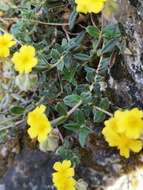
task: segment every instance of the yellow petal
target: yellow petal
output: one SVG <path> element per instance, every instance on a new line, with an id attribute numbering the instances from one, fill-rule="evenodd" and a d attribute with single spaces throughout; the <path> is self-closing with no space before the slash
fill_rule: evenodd
<path id="1" fill-rule="evenodd" d="M 62 165 L 62 163 L 60 162 L 56 162 L 53 167 L 56 171 L 59 171 L 61 169 Z"/>
<path id="2" fill-rule="evenodd" d="M 9 56 L 10 52 L 8 48 L 1 48 L 0 46 L 0 57 L 4 57 L 5 58 Z"/>
<path id="3" fill-rule="evenodd" d="M 66 169 L 71 167 L 71 161 L 69 160 L 64 160 L 62 163 L 63 168 Z"/>
<path id="4" fill-rule="evenodd" d="M 20 73 L 30 73 L 34 67 L 38 64 L 38 60 L 35 56 L 35 48 L 32 46 L 25 45 L 21 47 L 19 51 L 20 52 L 17 52 L 13 55 L 12 60 L 15 66 L 16 71 L 18 71 Z"/>
<path id="5" fill-rule="evenodd" d="M 43 133 L 39 133 L 41 134 L 38 134 L 38 139 L 39 143 L 43 143 L 47 138 L 47 134 Z"/>
<path id="6" fill-rule="evenodd" d="M 38 109 L 40 113 L 44 113 L 46 109 L 46 106 L 42 104 L 42 105 L 39 106 Z"/>
<path id="7" fill-rule="evenodd" d="M 132 140 L 132 142 L 130 144 L 130 149 L 134 152 L 140 152 L 142 148 L 143 145 L 141 141 L 137 140 Z"/>
<path id="8" fill-rule="evenodd" d="M 31 127 L 28 129 L 28 133 L 29 135 L 32 139 L 37 137 L 38 133 L 37 134 L 37 129 L 35 127 Z"/>
<path id="9" fill-rule="evenodd" d="M 85 0 L 75 0 L 75 1 L 77 5 L 76 10 L 78 11 L 76 12 L 81 12 L 86 14 L 87 13 L 91 13 L 91 12 L 95 13 L 99 13 L 101 10 L 102 12 L 102 10 L 104 6 L 104 2 L 107 0 L 95 0 L 97 1 L 93 0 L 87 0 L 89 1 Z"/>
<path id="10" fill-rule="evenodd" d="M 128 148 L 127 147 L 123 147 L 125 148 L 120 149 L 120 155 L 126 158 L 129 158 L 130 154 L 130 152 Z"/>
<path id="11" fill-rule="evenodd" d="M 35 131 L 33 133 L 38 137 L 38 141 L 41 143 L 45 141 L 49 133 L 51 132 L 52 128 L 52 127 L 47 117 L 44 112 L 46 108 L 44 105 L 41 105 L 37 107 L 32 111 L 28 113 L 28 115 L 27 122 L 29 126 L 30 124 L 31 128 L 29 130 L 30 132 L 28 133 L 32 135 L 29 136 L 33 136 L 31 130 Z"/>

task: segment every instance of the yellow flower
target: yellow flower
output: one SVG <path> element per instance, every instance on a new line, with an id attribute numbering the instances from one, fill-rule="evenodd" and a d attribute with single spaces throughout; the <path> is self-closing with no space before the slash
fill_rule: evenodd
<path id="1" fill-rule="evenodd" d="M 104 122 L 105 126 L 102 131 L 103 136 L 104 134 L 105 139 L 109 144 L 111 147 L 117 146 L 118 145 L 117 141 L 119 137 L 118 133 L 115 131 L 117 131 L 117 127 L 116 122 L 114 118 L 110 118 L 110 119 Z"/>
<path id="2" fill-rule="evenodd" d="M 64 178 L 61 177 L 59 181 L 56 183 L 54 183 L 54 185 L 57 189 L 58 190 L 76 190 L 75 185 L 76 187 L 76 181 L 72 178 L 66 178 L 62 177 Z"/>
<path id="3" fill-rule="evenodd" d="M 108 0 L 75 0 L 75 1 L 77 5 L 76 9 L 78 13 L 79 12 L 87 14 L 85 13 L 91 13 L 91 12 L 95 13 L 99 13 L 104 7 L 104 3 Z"/>
<path id="4" fill-rule="evenodd" d="M 56 162 L 53 167 L 53 168 L 57 171 L 53 173 L 53 181 L 54 185 L 57 189 L 58 190 L 76 190 L 75 188 L 76 182 L 73 177 L 74 175 L 74 169 L 75 168 L 71 167 L 71 161 L 67 160 L 65 160 L 61 163 L 62 162 Z"/>
<path id="5" fill-rule="evenodd" d="M 36 107 L 33 111 L 28 113 L 28 117 L 27 122 L 29 126 L 30 124 L 30 128 L 28 129 L 28 133 L 29 135 L 32 139 L 37 137 L 39 142 L 41 143 L 45 141 L 46 140 L 49 133 L 51 132 L 52 128 L 52 127 L 49 121 L 44 112 L 45 112 L 46 107 L 43 105 L 39 105 L 41 106 Z"/>
<path id="6" fill-rule="evenodd" d="M 116 120 L 117 125 L 117 129 L 119 133 L 124 133 L 127 137 L 136 139 L 140 137 L 142 133 L 143 129 L 143 111 L 142 111 L 137 108 L 133 108 L 132 110 L 118 111 L 115 112 L 114 116 Z"/>
<path id="7" fill-rule="evenodd" d="M 117 126 L 114 118 L 113 118 L 109 119 L 109 120 L 105 122 L 105 126 L 102 132 L 102 133 L 104 136 L 106 141 L 108 142 L 109 146 L 113 147 L 117 147 L 120 151 L 120 155 L 125 157 L 128 158 L 129 158 L 130 154 L 130 151 L 136 152 L 137 153 L 138 151 L 139 153 L 142 148 L 142 142 L 139 140 L 131 139 L 127 137 L 123 134 L 118 133 L 117 130 Z"/>
<path id="8" fill-rule="evenodd" d="M 140 151 L 142 148 L 142 143 L 139 139 L 141 136 L 143 128 L 143 122 L 142 120 L 143 114 L 142 110 L 141 112 L 138 108 L 134 108 L 131 110 L 119 111 L 121 110 L 116 111 L 113 117 L 106 121 L 104 122 L 105 126 L 102 131 L 103 136 L 104 134 L 105 139 L 111 147 L 117 147 L 120 151 L 120 155 L 126 157 L 127 159 L 130 155 L 130 151 L 132 151 L 136 153 Z"/>
<path id="9" fill-rule="evenodd" d="M 142 148 L 142 142 L 140 140 L 130 139 L 128 138 L 124 135 L 120 135 L 119 139 L 118 140 L 118 148 L 120 151 L 120 155 L 126 157 L 124 158 L 129 158 L 130 154 L 130 151 L 132 151 L 136 153 L 140 152 Z"/>
<path id="10" fill-rule="evenodd" d="M 63 174 L 63 172 L 65 176 L 69 177 L 73 177 L 74 175 L 74 168 L 71 167 L 71 161 L 67 160 L 65 160 L 61 163 L 62 162 L 56 162 L 53 167 L 57 172 Z"/>
<path id="11" fill-rule="evenodd" d="M 0 56 L 1 58 L 5 58 L 9 56 L 10 52 L 10 48 L 17 43 L 16 42 L 15 40 L 14 42 L 13 36 L 11 34 L 7 33 L 6 33 L 2 35 L 0 35 Z"/>
<path id="12" fill-rule="evenodd" d="M 37 66 L 38 60 L 35 56 L 35 48 L 33 46 L 27 45 L 25 45 L 21 47 L 18 53 L 17 51 L 13 56 L 12 60 L 15 66 L 15 70 L 19 72 L 20 73 L 30 73 L 32 70 L 34 66 L 35 68 L 36 64 Z"/>

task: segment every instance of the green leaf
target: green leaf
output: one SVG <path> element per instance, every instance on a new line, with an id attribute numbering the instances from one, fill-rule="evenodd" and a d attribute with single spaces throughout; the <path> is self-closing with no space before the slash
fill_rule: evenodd
<path id="1" fill-rule="evenodd" d="M 68 47 L 67 51 L 70 51 L 74 49 L 75 50 L 79 48 L 80 47 L 83 40 L 85 36 L 85 32 L 80 32 L 78 36 L 74 38 L 70 39 L 69 44 L 68 42 Z"/>
<path id="2" fill-rule="evenodd" d="M 97 111 L 94 107 L 93 109 L 93 113 L 94 117 L 93 118 L 94 122 L 99 123 L 100 123 L 105 120 L 105 114 L 103 112 L 99 111 Z"/>
<path id="3" fill-rule="evenodd" d="M 7 130 L 4 130 L 0 131 L 0 144 L 3 143 L 4 144 L 8 139 L 8 131 Z"/>
<path id="4" fill-rule="evenodd" d="M 73 95 L 69 95 L 64 98 L 64 103 L 69 106 L 72 107 L 76 105 L 81 99 L 82 98 L 78 95 L 72 94 Z"/>
<path id="5" fill-rule="evenodd" d="M 85 68 L 84 68 L 86 72 L 86 80 L 90 83 L 92 83 L 94 79 L 96 73 L 95 69 L 94 69 L 91 67 L 85 66 Z"/>
<path id="6" fill-rule="evenodd" d="M 80 127 L 81 126 L 77 123 L 71 123 L 64 125 L 64 129 L 65 128 L 71 131 L 75 132 L 79 131 Z"/>
<path id="7" fill-rule="evenodd" d="M 101 112 L 103 111 L 98 111 L 97 109 L 93 107 L 94 122 L 99 123 L 103 122 L 104 121 L 106 116 L 105 113 Z M 109 108 L 109 102 L 108 98 L 102 98 L 98 106 L 99 107 L 104 110 L 108 110 Z"/>
<path id="8" fill-rule="evenodd" d="M 88 26 L 86 29 L 87 33 L 92 37 L 97 38 L 99 37 L 100 31 L 96 26 Z"/>
<path id="9" fill-rule="evenodd" d="M 59 71 L 63 71 L 64 67 L 64 63 L 63 59 L 58 63 L 57 68 Z"/>
<path id="10" fill-rule="evenodd" d="M 108 41 L 107 42 L 102 49 L 101 52 L 103 54 L 110 52 L 114 49 L 118 42 L 117 39 L 112 39 Z"/>
<path id="11" fill-rule="evenodd" d="M 63 102 L 59 102 L 56 106 L 56 108 L 55 106 L 56 111 L 60 113 L 60 115 L 66 115 L 67 113 L 67 108 Z"/>
<path id="12" fill-rule="evenodd" d="M 91 102 L 92 100 L 92 95 L 90 91 L 86 92 L 82 92 L 81 95 L 81 96 L 83 103 L 83 104 L 87 104 Z"/>
<path id="13" fill-rule="evenodd" d="M 74 70 L 75 69 L 72 65 L 73 61 L 73 57 L 69 52 L 64 58 L 63 60 L 64 62 L 65 67 L 69 70 L 71 69 Z"/>
<path id="14" fill-rule="evenodd" d="M 52 49 L 51 51 L 51 55 L 52 59 L 57 60 L 61 57 L 61 56 L 57 49 Z"/>
<path id="15" fill-rule="evenodd" d="M 60 157 L 64 160 L 71 160 L 73 164 L 78 165 L 80 162 L 80 155 L 77 149 L 72 149 L 71 146 L 71 142 L 67 141 L 69 140 L 64 140 L 64 144 L 58 148 L 58 150 L 56 151 L 59 156 L 60 154 Z"/>
<path id="16" fill-rule="evenodd" d="M 75 11 L 73 11 L 70 16 L 69 19 L 69 28 L 71 31 L 74 27 L 76 20 L 76 19 L 78 15 L 79 14 Z"/>
<path id="17" fill-rule="evenodd" d="M 74 85 L 78 84 L 77 83 L 74 77 L 77 71 L 77 67 L 73 67 L 69 69 L 67 69 L 65 68 L 63 72 L 64 76 L 64 79 L 68 81 L 70 83 Z"/>
<path id="18" fill-rule="evenodd" d="M 109 67 L 110 62 L 110 58 L 104 58 L 101 62 L 99 70 L 99 74 L 103 74 L 101 75 L 105 74 Z"/>
<path id="19" fill-rule="evenodd" d="M 90 58 L 90 56 L 86 54 L 82 53 L 77 53 L 73 55 L 74 58 L 80 61 L 88 61 Z"/>
<path id="20" fill-rule="evenodd" d="M 102 100 L 100 102 L 99 107 L 105 110 L 108 110 L 109 108 L 109 102 L 108 98 L 102 98 Z"/>
<path id="21" fill-rule="evenodd" d="M 115 25 L 108 25 L 103 28 L 103 36 L 108 39 L 118 38 L 122 35 L 121 34 L 118 24 L 113 24 Z"/>
<path id="22" fill-rule="evenodd" d="M 87 128 L 88 127 L 84 127 L 80 129 L 79 136 L 79 141 L 81 146 L 84 147 L 85 144 L 88 136 L 91 132 L 91 129 Z"/>
<path id="23" fill-rule="evenodd" d="M 25 108 L 17 106 L 13 106 L 15 107 L 12 107 L 10 111 L 14 114 L 23 114 L 23 113 L 25 110 Z"/>
<path id="24" fill-rule="evenodd" d="M 85 122 L 85 117 L 84 112 L 80 110 L 76 110 L 75 115 L 76 120 L 79 125 L 83 125 Z"/>

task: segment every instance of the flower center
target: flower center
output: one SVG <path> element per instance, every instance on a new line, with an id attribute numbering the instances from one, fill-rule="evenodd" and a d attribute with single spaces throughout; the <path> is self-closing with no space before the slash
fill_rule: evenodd
<path id="1" fill-rule="evenodd" d="M 6 47 L 8 44 L 8 42 L 4 40 L 3 39 L 0 43 L 0 44 L 2 47 Z"/>
<path id="2" fill-rule="evenodd" d="M 30 60 L 28 56 L 23 56 L 22 58 L 22 62 L 26 63 L 30 61 L 28 60 Z"/>

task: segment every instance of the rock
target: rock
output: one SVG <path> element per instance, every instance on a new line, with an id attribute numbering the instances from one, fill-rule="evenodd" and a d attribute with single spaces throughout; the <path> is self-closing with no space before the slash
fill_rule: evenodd
<path id="1" fill-rule="evenodd" d="M 123 189 L 121 188 L 121 184 L 120 182 L 122 179 L 128 179 L 128 176 L 133 176 L 133 173 L 137 171 L 136 175 L 141 175 L 137 173 L 141 172 L 141 168 L 143 168 L 143 160 L 142 152 L 139 154 L 131 154 L 130 158 L 128 159 L 124 158 L 119 155 L 119 151 L 115 148 L 111 148 L 104 140 L 102 137 L 94 134 L 91 134 L 89 137 L 86 148 L 82 148 L 80 152 L 81 156 L 81 165 L 77 170 L 77 176 L 87 182 L 89 186 L 89 190 L 111 190 L 123 190 L 132 190 L 130 189 Z M 116 188 L 118 183 L 119 185 L 117 189 L 111 188 L 112 186 Z M 124 182 L 126 183 L 128 181 L 127 180 Z M 120 177 L 124 176 L 124 178 Z M 141 183 L 141 179 L 140 182 L 138 183 Z M 111 187 L 108 189 L 106 188 Z"/>
<path id="2" fill-rule="evenodd" d="M 51 178 L 53 170 L 52 168 L 53 164 L 59 159 L 57 157 L 51 154 L 46 154 L 37 150 L 25 150 L 20 154 L 16 156 L 15 161 L 12 167 L 10 167 L 3 178 L 2 182 L 5 186 L 5 190 L 54 190 L 54 187 L 53 187 Z"/>
<path id="3" fill-rule="evenodd" d="M 0 184 L 0 190 L 5 190 L 5 185 L 4 184 Z"/>
<path id="4" fill-rule="evenodd" d="M 122 24 L 123 29 L 125 33 L 124 42 L 124 46 L 126 47 L 123 54 L 123 58 L 121 55 L 116 61 L 116 62 L 111 70 L 111 76 L 109 80 L 109 87 L 111 91 L 109 97 L 114 104 L 120 107 L 138 106 L 139 107 L 143 108 L 143 102 L 142 104 L 143 94 L 143 90 L 142 92 L 143 86 L 143 14 L 143 1 L 141 0 L 119 0 L 119 4 L 120 10 L 115 17 L 116 21 L 114 19 L 114 22 L 118 22 Z"/>
<path id="5" fill-rule="evenodd" d="M 114 181 L 107 187 L 106 186 L 105 190 L 138 190 L 142 189 L 143 185 L 143 168 L 137 167 L 139 168 L 135 168 L 131 173 L 125 174 L 118 178 Z"/>
<path id="6" fill-rule="evenodd" d="M 77 172 L 79 177 L 84 179 L 89 185 L 89 189 L 92 190 L 97 189 L 100 187 L 104 187 L 108 183 L 109 179 L 114 181 L 114 178 L 116 178 L 120 175 L 119 174 L 123 173 L 123 167 L 119 154 L 117 154 L 116 150 L 109 147 L 101 137 L 97 137 L 97 135 L 93 134 L 91 134 L 87 143 L 87 147 L 83 149 L 82 148 L 80 152 L 81 154 L 81 159 L 82 163 Z"/>
<path id="7" fill-rule="evenodd" d="M 0 154 L 1 154 L 3 158 L 7 158 L 6 157 L 8 154 L 8 150 L 6 146 L 2 147 L 2 149 L 0 150 Z"/>

